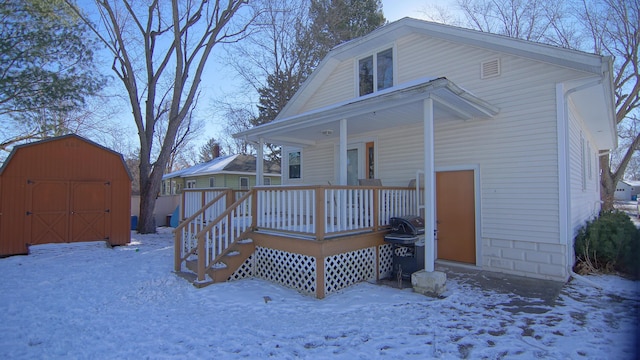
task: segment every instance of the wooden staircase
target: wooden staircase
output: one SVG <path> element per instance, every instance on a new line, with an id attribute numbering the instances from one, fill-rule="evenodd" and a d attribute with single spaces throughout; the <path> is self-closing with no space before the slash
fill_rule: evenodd
<path id="1" fill-rule="evenodd" d="M 205 271 L 208 276 L 211 280 L 207 280 L 203 282 L 199 281 L 193 281 L 194 286 L 199 287 L 204 287 L 216 283 L 227 281 L 233 274 L 255 251 L 255 243 L 250 239 L 238 240 L 232 244 L 220 255 L 212 261 L 212 266 Z M 186 261 L 186 267 L 195 273 L 197 273 L 197 259 L 196 259 Z"/>

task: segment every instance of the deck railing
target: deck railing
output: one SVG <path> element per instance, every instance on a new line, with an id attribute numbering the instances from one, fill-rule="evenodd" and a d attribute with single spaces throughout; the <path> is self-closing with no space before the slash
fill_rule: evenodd
<path id="1" fill-rule="evenodd" d="M 183 197 L 183 207 L 185 215 L 191 214 L 174 230 L 176 237 L 176 271 L 180 271 L 182 262 L 186 261 L 191 255 L 198 254 L 198 277 L 202 282 L 206 270 L 214 265 L 218 258 L 249 229 L 280 233 L 318 240 L 359 232 L 374 231 L 388 226 L 390 217 L 417 214 L 416 189 L 403 187 L 359 186 L 269 186 L 256 188 L 240 196 L 227 189 L 199 190 L 186 190 Z"/>

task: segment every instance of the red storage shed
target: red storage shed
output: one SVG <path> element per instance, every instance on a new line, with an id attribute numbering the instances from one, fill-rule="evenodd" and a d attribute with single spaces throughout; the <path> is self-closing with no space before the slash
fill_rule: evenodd
<path id="1" fill-rule="evenodd" d="M 0 256 L 27 254 L 29 245 L 49 243 L 60 243 L 94 241 L 105 241 L 112 245 L 123 245 L 130 242 L 131 176 L 121 154 L 76 135 L 71 134 L 15 147 L 0 169 Z"/>

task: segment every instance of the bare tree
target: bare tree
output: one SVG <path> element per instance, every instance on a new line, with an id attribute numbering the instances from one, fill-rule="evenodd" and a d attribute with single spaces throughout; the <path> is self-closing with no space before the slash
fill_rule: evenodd
<path id="1" fill-rule="evenodd" d="M 249 143 L 242 139 L 233 138 L 232 134 L 234 134 L 249 129 L 252 125 L 252 119 L 256 118 L 251 108 L 253 105 L 249 103 L 244 105 L 224 103 L 219 103 L 217 108 L 222 109 L 226 121 L 223 132 L 227 135 L 222 145 L 226 148 L 228 154 L 251 154 L 251 147 Z"/>
<path id="2" fill-rule="evenodd" d="M 244 35 L 253 18 L 250 8 L 245 6 L 249 0 L 208 1 L 204 0 L 170 1 L 150 0 L 145 4 L 127 0 L 94 0 L 99 19 L 97 24 L 93 24 L 92 18 L 75 5 L 72 0 L 65 0 L 86 23 L 106 47 L 113 57 L 112 69 L 126 90 L 140 142 L 140 160 L 139 164 L 141 201 L 138 228 L 139 233 L 155 233 L 153 218 L 156 196 L 160 189 L 161 179 L 171 155 L 181 125 L 189 113 L 196 98 L 205 66 L 215 46 L 221 43 L 238 41 Z M 167 126 L 157 157 L 153 156 L 154 135 L 163 116 L 167 116 Z"/>
<path id="3" fill-rule="evenodd" d="M 593 43 L 593 51 L 612 56 L 614 60 L 614 76 L 616 120 L 620 137 L 619 147 L 612 154 L 606 153 L 600 155 L 601 181 L 601 197 L 604 209 L 609 210 L 613 209 L 614 196 L 618 182 L 624 178 L 628 166 L 640 148 L 640 132 L 638 128 L 640 100 L 640 68 L 639 57 L 640 35 L 640 0 L 611 0 L 589 1 L 581 0 L 581 18 L 583 26 L 587 29 L 589 36 Z"/>
<path id="4" fill-rule="evenodd" d="M 637 154 L 640 144 L 639 112 L 640 100 L 640 71 L 638 57 L 640 38 L 640 0 L 535 0 L 531 1 L 519 0 L 459 0 L 458 4 L 466 18 L 466 26 L 480 30 L 570 48 L 611 56 L 614 60 L 614 83 L 616 114 L 619 137 L 619 146 L 610 153 L 606 152 L 600 154 L 601 181 L 601 198 L 604 211 L 613 209 L 614 195 L 618 181 L 622 180 L 629 165 Z"/>

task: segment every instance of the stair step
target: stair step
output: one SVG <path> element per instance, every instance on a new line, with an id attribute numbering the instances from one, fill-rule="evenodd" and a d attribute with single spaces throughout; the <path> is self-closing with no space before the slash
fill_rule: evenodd
<path id="1" fill-rule="evenodd" d="M 233 256 L 237 256 L 240 255 L 240 252 L 238 251 L 232 251 L 227 254 L 225 255 L 231 257 Z"/>
<path id="2" fill-rule="evenodd" d="M 227 268 L 227 265 L 221 262 L 218 262 L 211 266 L 211 269 L 217 270 L 218 269 L 223 269 Z"/>
<path id="3" fill-rule="evenodd" d="M 236 243 L 241 244 L 248 244 L 253 243 L 253 240 L 249 238 L 245 239 L 244 239 L 236 241 Z"/>

